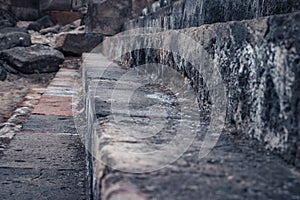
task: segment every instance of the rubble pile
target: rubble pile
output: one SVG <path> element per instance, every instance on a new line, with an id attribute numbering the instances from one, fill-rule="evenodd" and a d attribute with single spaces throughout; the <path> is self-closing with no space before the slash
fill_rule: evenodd
<path id="1" fill-rule="evenodd" d="M 66 56 L 80 56 L 85 52 L 89 52 L 100 43 L 103 41 L 103 35 L 96 33 L 87 33 L 80 19 L 66 25 L 62 25 L 50 16 L 46 15 L 35 21 L 19 21 L 10 13 L 4 10 L 0 10 L 1 15 L 0 20 L 0 81 L 4 81 L 7 76 L 7 72 L 16 74 L 20 73 L 27 74 L 52 73 L 58 71 L 60 66 L 64 61 Z"/>

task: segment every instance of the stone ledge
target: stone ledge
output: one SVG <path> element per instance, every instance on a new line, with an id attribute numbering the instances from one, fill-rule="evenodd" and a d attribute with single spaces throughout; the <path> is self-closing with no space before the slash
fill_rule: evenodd
<path id="1" fill-rule="evenodd" d="M 263 1 L 257 0 L 245 0 L 241 1 L 237 0 L 183 0 L 175 2 L 172 6 L 163 7 L 154 13 L 147 16 L 141 16 L 126 22 L 124 25 L 124 30 L 128 30 L 136 28 L 148 27 L 152 27 L 164 29 L 180 29 L 192 27 L 198 27 L 204 24 L 210 24 L 218 22 L 234 21 L 250 19 L 253 19 L 265 16 L 288 13 L 298 11 L 300 10 L 300 4 L 298 0 L 293 0 L 288 2 L 285 0 L 267 0 Z"/>
<path id="2" fill-rule="evenodd" d="M 205 62 L 215 64 L 210 66 L 220 72 L 226 88 L 227 100 L 227 113 L 226 122 L 235 126 L 240 134 L 248 136 L 257 140 L 268 148 L 281 155 L 289 162 L 295 164 L 299 163 L 299 107 L 299 97 L 300 89 L 298 81 L 300 77 L 299 69 L 300 49 L 300 19 L 300 12 L 290 14 L 274 16 L 253 20 L 238 22 L 218 23 L 210 25 L 204 25 L 200 27 L 181 30 L 177 32 L 169 31 L 153 34 L 150 39 L 141 37 L 137 40 L 131 38 L 129 45 L 126 40 L 111 39 L 105 44 L 106 54 L 114 59 L 116 50 L 128 53 L 128 47 L 150 46 L 162 46 L 180 50 L 184 55 L 185 61 L 175 56 L 170 52 L 165 52 L 160 50 L 138 49 L 129 56 L 124 56 L 123 63 L 132 66 L 155 61 L 166 64 L 180 71 L 189 78 L 196 91 L 199 91 L 200 106 L 208 103 L 206 86 L 201 83 L 202 78 L 196 68 L 185 60 L 204 59 L 197 63 L 201 66 Z M 192 51 L 190 46 L 182 41 L 171 40 L 165 39 L 174 33 L 183 34 L 193 39 L 199 45 L 199 49 Z M 206 53 L 207 57 L 203 55 L 198 52 Z"/>

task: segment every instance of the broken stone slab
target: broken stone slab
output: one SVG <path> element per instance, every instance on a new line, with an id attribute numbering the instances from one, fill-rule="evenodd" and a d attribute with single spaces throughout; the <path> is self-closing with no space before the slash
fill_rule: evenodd
<path id="1" fill-rule="evenodd" d="M 31 44 L 31 39 L 29 34 L 23 31 L 25 30 L 18 28 L 5 28 L 0 30 L 0 50 L 10 49 L 11 48 L 19 46 L 30 46 Z"/>
<path id="2" fill-rule="evenodd" d="M 58 71 L 59 67 L 59 64 L 63 63 L 64 59 L 64 55 L 62 53 L 47 46 L 42 45 L 38 44 L 39 45 L 35 45 L 28 47 L 17 47 L 10 49 L 2 51 L 0 54 L 1 59 L 16 70 L 25 74 L 42 73 L 49 73 Z"/>
<path id="3" fill-rule="evenodd" d="M 68 55 L 80 55 L 85 52 L 89 52 L 92 50 L 103 41 L 104 36 L 102 34 L 94 33 L 87 33 L 83 30 L 79 29 L 83 27 L 79 27 L 79 28 L 73 31 L 67 32 L 62 33 L 57 35 L 56 40 L 55 48 L 59 50 Z"/>
<path id="4" fill-rule="evenodd" d="M 41 44 L 52 47 L 52 49 L 55 45 L 55 38 L 53 34 L 51 33 L 47 33 L 49 34 L 44 35 L 39 32 L 31 31 L 29 31 L 30 33 L 32 44 Z"/>

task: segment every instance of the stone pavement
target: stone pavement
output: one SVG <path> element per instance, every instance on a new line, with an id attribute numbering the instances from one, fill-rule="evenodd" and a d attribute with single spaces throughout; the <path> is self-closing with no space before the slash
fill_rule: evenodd
<path id="1" fill-rule="evenodd" d="M 0 199 L 10 200 L 39 199 L 87 199 L 86 162 L 86 157 L 84 148 L 75 128 L 72 113 L 72 100 L 74 80 L 78 77 L 78 70 L 61 68 L 47 88 L 34 89 L 31 93 L 26 96 L 25 100 L 21 106 L 8 122 L 16 125 L 1 135 L 0 139 L 6 147 L 0 155 Z M 10 127 L 7 123 L 5 126 Z"/>
<path id="2" fill-rule="evenodd" d="M 103 56 L 99 54 L 85 54 L 83 68 L 88 107 L 88 119 L 90 139 L 89 148 L 94 158 L 89 160 L 93 176 L 93 198 L 105 200 L 122 199 L 176 199 L 180 200 L 197 199 L 291 199 L 300 199 L 300 174 L 298 170 L 287 164 L 280 158 L 262 149 L 265 149 L 248 139 L 235 136 L 226 128 L 221 134 L 216 144 L 212 150 L 206 157 L 199 159 L 199 151 L 203 142 L 203 132 L 208 125 L 209 116 L 200 117 L 201 124 L 197 132 L 192 133 L 188 127 L 194 125 L 192 119 L 187 117 L 195 112 L 192 107 L 185 110 L 179 106 L 191 104 L 184 96 L 181 100 L 165 87 L 153 84 L 147 84 L 146 77 L 141 75 L 143 70 L 125 69 L 109 61 Z M 195 138 L 189 147 L 181 152 L 180 158 L 173 160 L 172 153 L 177 154 L 176 149 L 182 151 L 180 142 L 175 144 L 175 148 L 170 147 L 171 154 L 164 152 L 164 148 L 179 138 L 182 144 L 189 138 L 195 133 Z M 188 125 L 181 127 L 177 125 L 181 122 Z M 181 111 L 188 115 L 180 116 Z M 154 157 L 148 155 L 157 152 Z"/>

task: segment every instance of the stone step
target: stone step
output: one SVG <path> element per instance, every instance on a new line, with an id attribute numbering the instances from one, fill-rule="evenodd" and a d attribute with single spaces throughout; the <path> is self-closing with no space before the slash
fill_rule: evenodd
<path id="1" fill-rule="evenodd" d="M 299 140 L 299 122 L 297 114 L 299 110 L 298 102 L 299 100 L 298 73 L 300 54 L 299 41 L 300 35 L 299 12 L 282 15 L 278 15 L 252 20 L 219 23 L 181 30 L 170 30 L 158 33 L 145 32 L 148 34 L 141 34 L 137 32 L 124 33 L 107 39 L 103 44 L 104 54 L 112 58 L 118 58 L 130 52 L 130 56 L 115 60 L 121 63 L 128 63 L 127 67 L 143 67 L 140 63 L 150 64 L 156 61 L 159 74 L 162 63 L 184 75 L 192 85 L 197 94 L 199 101 L 200 109 L 214 105 L 215 115 L 212 111 L 211 119 L 218 117 L 225 117 L 226 123 L 232 124 L 241 135 L 258 140 L 267 149 L 279 154 L 290 163 L 299 166 L 300 161 Z M 169 82 L 175 82 L 168 77 Z"/>
<path id="2" fill-rule="evenodd" d="M 86 53 L 82 68 L 85 75 L 83 82 L 87 85 L 84 98 L 86 98 L 86 116 L 82 119 L 89 127 L 83 131 L 88 139 L 85 141 L 91 155 L 89 162 L 91 174 L 93 198 L 98 199 L 203 199 L 296 199 L 300 198 L 300 194 L 297 189 L 300 185 L 300 175 L 298 171 L 276 156 L 265 152 L 262 145 L 253 144 L 245 139 L 237 139 L 231 136 L 229 131 L 225 130 L 213 137 L 207 137 L 210 121 L 209 113 L 200 113 L 194 106 L 186 109 L 203 117 L 198 121 L 189 119 L 175 118 L 170 117 L 172 111 L 183 111 L 170 105 L 172 99 L 177 102 L 176 95 L 157 86 L 139 85 L 134 73 L 130 73 L 133 69 L 125 69 L 113 64 L 112 68 L 96 63 L 111 63 L 102 53 L 98 56 L 93 53 L 90 57 Z M 143 116 L 133 115 L 144 109 L 151 107 L 152 103 L 156 105 L 165 105 L 151 110 Z M 206 152 L 207 149 L 209 154 L 202 158 L 200 153 Z M 111 73 L 109 77 L 103 75 L 105 71 Z M 160 98 L 164 95 L 169 98 Z M 130 99 L 126 97 L 130 94 Z"/>
<path id="3" fill-rule="evenodd" d="M 226 0 L 186 0 L 188 1 L 180 0 L 182 1 L 177 1 L 168 6 L 156 9 L 157 11 L 144 16 L 137 17 L 134 19 L 127 21 L 124 25 L 124 30 L 128 30 L 140 28 L 149 28 L 165 30 L 172 29 L 181 29 L 193 27 L 198 27 L 204 24 L 209 24 L 221 22 L 236 21 L 259 18 L 265 16 L 295 12 L 300 10 L 300 6 L 299 2 L 295 0 L 288 3 L 284 0 L 275 0 L 277 1 L 269 0 L 264 1 L 256 0 L 252 1 Z M 153 3 L 157 5 L 157 2 Z"/>
<path id="4" fill-rule="evenodd" d="M 254 20 L 219 23 L 175 31 L 171 30 L 158 33 L 149 31 L 144 34 L 133 31 L 108 38 L 103 44 L 101 53 L 85 54 L 83 62 L 84 110 L 82 119 L 86 125 L 86 145 L 92 155 L 89 160 L 94 199 L 117 199 L 120 194 L 142 199 L 299 199 L 300 193 L 297 189 L 300 184 L 299 170 L 265 149 L 280 151 L 281 155 L 296 166 L 299 161 L 297 144 L 299 139 L 293 128 L 297 115 L 285 113 L 284 109 L 285 105 L 297 113 L 298 108 L 292 103 L 300 99 L 292 95 L 299 93 L 296 81 L 298 76 L 297 70 L 299 55 L 298 41 L 299 35 L 299 11 L 285 15 L 278 15 Z M 168 86 L 188 91 L 184 97 L 188 99 L 193 93 L 199 100 L 195 105 L 191 104 L 186 110 L 192 112 L 193 119 L 178 118 L 171 115 L 185 112 L 175 90 L 167 90 Z M 286 129 L 288 137 L 293 139 L 287 141 L 278 124 L 282 124 Z M 108 57 L 119 63 L 126 63 L 123 67 L 111 63 Z M 287 116 L 292 124 L 287 125 L 285 120 L 278 116 Z M 225 126 L 225 122 L 237 127 L 238 130 Z M 258 139 L 260 143 L 250 140 L 249 136 Z M 240 138 L 232 135 L 241 132 Z M 148 76 L 140 76 L 143 71 Z M 194 87 L 182 87 L 190 84 Z M 266 119 L 271 113 L 275 114 Z"/>

